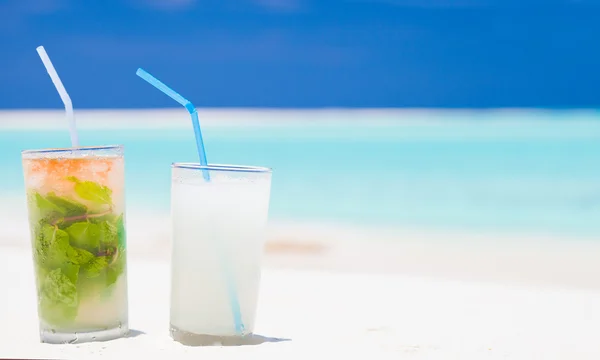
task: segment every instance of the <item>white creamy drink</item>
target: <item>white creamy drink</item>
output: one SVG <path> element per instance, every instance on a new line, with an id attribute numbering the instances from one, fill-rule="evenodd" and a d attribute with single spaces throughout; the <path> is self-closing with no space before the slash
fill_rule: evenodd
<path id="1" fill-rule="evenodd" d="M 260 278 L 260 266 L 264 242 L 270 193 L 271 173 L 269 169 L 262 168 L 218 166 L 209 165 L 204 173 L 197 164 L 174 164 L 171 197 L 173 232 L 171 302 L 170 318 L 172 335 L 176 338 L 178 332 L 194 335 L 206 335 L 216 337 L 236 337 L 253 333 Z M 241 314 L 241 323 L 236 327 L 236 310 Z M 211 176 L 208 182 L 204 177 L 207 173 Z"/>

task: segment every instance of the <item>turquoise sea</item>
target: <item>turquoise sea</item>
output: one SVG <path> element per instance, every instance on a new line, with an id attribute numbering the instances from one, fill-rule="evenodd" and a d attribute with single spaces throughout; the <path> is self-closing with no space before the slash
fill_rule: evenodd
<path id="1" fill-rule="evenodd" d="M 266 166 L 273 168 L 271 219 L 317 221 L 356 225 L 458 230 L 507 231 L 586 236 L 600 235 L 600 116 L 590 116 L 573 122 L 568 112 L 546 118 L 528 118 L 526 113 L 518 118 L 497 116 L 493 121 L 480 120 L 474 115 L 451 120 L 418 122 L 394 121 L 369 123 L 369 118 L 359 122 L 321 124 L 313 122 L 302 124 L 207 126 L 204 133 L 209 162 Z M 192 130 L 165 127 L 160 129 L 81 130 L 80 134 L 82 145 L 118 143 L 126 146 L 126 176 L 128 212 L 144 209 L 167 214 L 169 210 L 170 164 L 174 161 L 196 161 Z M 22 194 L 23 190 L 20 154 L 21 149 L 70 146 L 68 135 L 64 129 L 54 130 L 0 130 L 0 195 Z"/>

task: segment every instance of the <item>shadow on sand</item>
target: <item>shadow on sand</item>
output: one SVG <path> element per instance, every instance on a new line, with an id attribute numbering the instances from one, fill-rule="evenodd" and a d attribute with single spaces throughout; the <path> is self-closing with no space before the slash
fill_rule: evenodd
<path id="1" fill-rule="evenodd" d="M 291 339 L 283 338 L 268 337 L 255 334 L 248 335 L 243 337 L 224 337 L 192 334 L 186 333 L 179 332 L 172 334 L 174 340 L 186 346 L 240 346 L 259 345 L 265 343 L 273 343 L 291 341 Z"/>
<path id="2" fill-rule="evenodd" d="M 142 331 L 134 329 L 129 329 L 128 334 L 124 337 L 129 338 L 133 338 L 137 337 L 141 335 L 145 335 L 146 333 Z"/>

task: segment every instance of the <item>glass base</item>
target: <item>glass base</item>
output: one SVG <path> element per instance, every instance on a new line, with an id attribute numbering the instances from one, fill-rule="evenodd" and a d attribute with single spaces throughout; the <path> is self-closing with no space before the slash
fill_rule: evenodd
<path id="1" fill-rule="evenodd" d="M 174 340 L 186 346 L 230 346 L 253 345 L 259 344 L 260 340 L 251 333 L 241 336 L 217 336 L 213 335 L 197 334 L 181 330 L 170 323 L 170 334 L 173 339 Z"/>
<path id="2" fill-rule="evenodd" d="M 112 329 L 84 332 L 60 332 L 53 330 L 44 329 L 40 331 L 40 339 L 42 343 L 59 344 L 72 344 L 88 342 L 105 341 L 111 340 L 123 337 L 128 334 L 129 330 L 127 325 L 121 325 Z"/>

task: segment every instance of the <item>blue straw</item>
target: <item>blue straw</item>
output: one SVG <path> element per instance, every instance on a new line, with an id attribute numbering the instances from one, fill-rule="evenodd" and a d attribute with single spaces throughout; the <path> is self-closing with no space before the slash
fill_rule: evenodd
<path id="1" fill-rule="evenodd" d="M 203 167 L 208 165 L 205 152 L 202 135 L 197 112 L 193 104 L 189 101 L 147 72 L 141 68 L 139 68 L 136 73 L 140 77 L 179 103 L 184 106 L 191 116 L 195 137 L 200 163 Z M 208 170 L 202 169 L 203 175 L 206 181 L 210 181 L 210 176 Z"/>
<path id="2" fill-rule="evenodd" d="M 190 113 L 194 130 L 199 157 L 201 166 L 207 166 L 207 161 L 197 112 L 192 103 L 144 70 L 140 68 L 135 73 L 140 77 L 173 99 L 185 107 L 188 112 Z M 226 257 L 223 253 L 221 261 L 226 278 L 227 288 L 229 295 L 230 305 L 234 320 L 235 329 L 238 335 L 243 335 L 245 328 L 242 321 L 240 306 L 234 282 L 234 278 L 226 261 Z M 206 181 L 210 180 L 209 172 L 205 169 L 202 169 L 203 175 Z"/>

